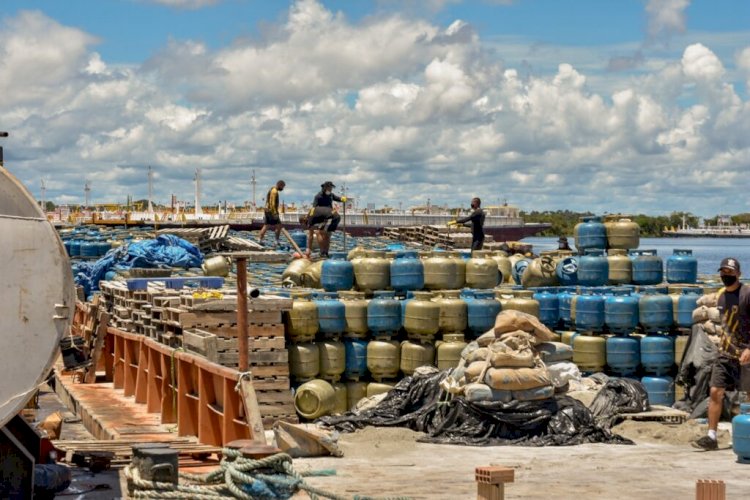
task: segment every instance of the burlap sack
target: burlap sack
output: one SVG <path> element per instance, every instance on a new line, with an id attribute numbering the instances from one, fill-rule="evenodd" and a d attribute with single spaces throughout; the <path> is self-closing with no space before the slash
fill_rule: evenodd
<path id="1" fill-rule="evenodd" d="M 497 339 L 494 328 L 486 332 L 476 339 L 476 343 L 481 347 L 486 347 Z"/>
<path id="2" fill-rule="evenodd" d="M 487 401 L 500 401 L 505 403 L 509 402 L 513 399 L 511 391 L 497 390 L 491 388 L 485 384 L 478 383 L 464 385 L 464 395 L 467 400 L 472 402 Z"/>
<path id="3" fill-rule="evenodd" d="M 540 342 L 551 340 L 555 338 L 553 333 L 535 317 L 520 311 L 510 310 L 500 312 L 496 318 L 494 331 L 497 336 L 509 332 L 520 330 L 530 333 Z"/>
<path id="4" fill-rule="evenodd" d="M 551 398 L 554 396 L 555 391 L 553 386 L 543 386 L 536 388 L 518 391 L 512 391 L 512 398 L 519 401 L 533 401 Z"/>
<path id="5" fill-rule="evenodd" d="M 697 306 L 716 307 L 718 298 L 716 293 L 709 294 L 703 295 L 697 300 Z"/>
<path id="6" fill-rule="evenodd" d="M 467 383 L 472 383 L 477 381 L 477 380 L 488 365 L 486 361 L 475 361 L 467 366 L 464 372 L 464 377 Z"/>
<path id="7" fill-rule="evenodd" d="M 488 347 L 491 354 L 490 364 L 494 368 L 517 367 L 525 367 L 530 368 L 535 366 L 537 359 L 535 352 L 528 346 L 515 349 L 502 342 L 495 342 Z"/>
<path id="8" fill-rule="evenodd" d="M 692 320 L 693 324 L 700 323 L 704 323 L 702 322 L 708 321 L 709 317 L 708 312 L 709 308 L 706 306 L 699 306 L 693 310 L 692 315 Z"/>
<path id="9" fill-rule="evenodd" d="M 536 348 L 537 352 L 541 355 L 542 360 L 547 363 L 566 361 L 571 361 L 573 358 L 573 348 L 570 346 L 561 342 L 545 342 L 537 345 Z"/>
<path id="10" fill-rule="evenodd" d="M 495 389 L 516 391 L 536 388 L 551 384 L 546 368 L 542 365 L 534 368 L 489 368 L 485 376 L 485 383 Z"/>
<path id="11" fill-rule="evenodd" d="M 718 324 L 722 323 L 721 322 L 721 314 L 718 308 L 716 307 L 709 307 L 708 310 L 708 320 Z"/>

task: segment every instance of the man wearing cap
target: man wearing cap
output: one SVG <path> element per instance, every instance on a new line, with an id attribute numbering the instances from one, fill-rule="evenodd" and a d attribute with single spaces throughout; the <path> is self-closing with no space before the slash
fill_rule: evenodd
<path id="1" fill-rule="evenodd" d="M 572 250 L 570 246 L 569 245 L 567 237 L 563 236 L 560 236 L 558 240 L 558 250 L 563 250 L 568 251 Z"/>
<path id="2" fill-rule="evenodd" d="M 265 234 L 268 228 L 270 227 L 274 230 L 276 238 L 276 247 L 279 244 L 281 229 L 282 228 L 279 214 L 279 192 L 283 191 L 286 182 L 280 179 L 267 193 L 264 209 L 264 224 L 259 234 L 259 241 L 262 243 Z"/>
<path id="3" fill-rule="evenodd" d="M 321 257 L 328 257 L 331 233 L 335 231 L 340 221 L 340 216 L 333 208 L 333 201 L 344 203 L 348 200 L 345 196 L 340 197 L 331 192 L 335 186 L 331 181 L 327 181 L 321 185 L 321 191 L 317 193 L 313 201 L 313 205 L 308 218 L 308 241 L 307 256 L 311 254 L 312 239 L 316 229 L 318 230 L 317 237 Z"/>
<path id="4" fill-rule="evenodd" d="M 720 339 L 719 354 L 713 365 L 709 383 L 710 387 L 710 396 L 708 408 L 708 434 L 693 442 L 694 447 L 706 450 L 714 450 L 718 449 L 716 433 L 722 410 L 725 390 L 740 389 L 741 365 L 750 365 L 750 286 L 745 286 L 739 282 L 740 272 L 740 263 L 734 258 L 724 258 L 721 263 L 719 271 L 724 287 L 719 293 L 717 306 L 721 314 L 723 331 Z"/>

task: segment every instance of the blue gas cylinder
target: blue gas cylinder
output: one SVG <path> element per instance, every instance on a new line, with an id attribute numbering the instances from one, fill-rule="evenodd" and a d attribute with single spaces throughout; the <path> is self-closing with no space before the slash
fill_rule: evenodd
<path id="1" fill-rule="evenodd" d="M 409 290 L 421 290 L 424 286 L 424 273 L 423 264 L 416 251 L 406 251 L 396 256 L 390 265 L 390 283 L 392 288 L 397 291 L 401 292 Z"/>
<path id="2" fill-rule="evenodd" d="M 400 317 L 401 323 L 403 326 L 405 318 L 407 303 L 414 298 L 414 292 L 410 290 L 406 292 L 405 296 L 399 301 L 400 309 Z"/>
<path id="3" fill-rule="evenodd" d="M 740 403 L 740 414 L 734 417 L 732 421 L 732 447 L 734 452 L 737 456 L 740 463 L 750 463 L 750 403 Z"/>
<path id="4" fill-rule="evenodd" d="M 574 297 L 576 297 L 575 287 L 562 287 L 558 293 L 559 314 L 559 318 L 564 327 L 572 327 L 574 323 L 574 317 L 572 305 Z"/>
<path id="5" fill-rule="evenodd" d="M 639 297 L 632 296 L 630 290 L 626 288 L 615 288 L 605 299 L 605 323 L 608 329 L 614 333 L 630 333 L 637 327 L 639 320 Z"/>
<path id="6" fill-rule="evenodd" d="M 645 372 L 651 374 L 662 375 L 668 373 L 672 368 L 675 358 L 675 350 L 674 341 L 672 337 L 661 335 L 647 335 L 641 339 L 640 345 L 641 359 L 641 363 Z"/>
<path id="7" fill-rule="evenodd" d="M 614 373 L 621 376 L 628 375 L 635 373 L 640 365 L 640 342 L 638 338 L 629 336 L 614 336 L 608 338 L 606 342 L 606 356 L 607 364 Z"/>
<path id="8" fill-rule="evenodd" d="M 356 380 L 367 375 L 367 341 L 359 339 L 350 339 L 348 338 L 344 340 L 345 350 L 345 374 L 348 379 L 352 380 Z"/>
<path id="9" fill-rule="evenodd" d="M 578 257 L 569 256 L 560 260 L 557 265 L 555 271 L 557 277 L 560 284 L 564 286 L 578 285 Z"/>
<path id="10" fill-rule="evenodd" d="M 476 336 L 482 335 L 494 326 L 497 315 L 501 312 L 501 306 L 499 302 L 494 299 L 494 293 L 491 291 L 480 291 L 478 290 L 473 292 L 473 297 L 466 299 L 467 306 L 468 330 Z"/>
<path id="11" fill-rule="evenodd" d="M 686 249 L 674 249 L 673 254 L 667 258 L 666 265 L 666 280 L 670 283 L 678 283 L 693 284 L 697 282 L 698 266 L 698 261 L 692 254 L 692 250 Z"/>
<path id="12" fill-rule="evenodd" d="M 330 258 L 323 262 L 321 270 L 321 284 L 324 290 L 331 292 L 351 289 L 354 284 L 354 273 L 353 264 L 346 259 L 347 255 L 345 252 L 331 252 Z"/>
<path id="13" fill-rule="evenodd" d="M 105 240 L 102 240 L 98 242 L 98 255 L 101 256 L 105 255 L 112 247 L 111 243 Z"/>
<path id="14" fill-rule="evenodd" d="M 604 307 L 605 305 L 605 296 L 595 294 L 590 290 L 584 290 L 582 294 L 576 296 L 573 300 L 575 311 L 575 317 L 574 319 L 576 330 L 581 331 L 600 331 L 604 325 L 605 315 Z"/>
<path id="15" fill-rule="evenodd" d="M 94 257 L 98 256 L 98 243 L 91 241 L 83 241 L 80 245 L 80 256 L 85 257 Z"/>
<path id="16" fill-rule="evenodd" d="M 539 302 L 539 318 L 542 323 L 549 328 L 554 329 L 558 325 L 560 318 L 558 295 L 555 288 L 549 287 L 551 288 L 537 288 L 533 296 L 533 298 Z"/>
<path id="17" fill-rule="evenodd" d="M 677 308 L 675 318 L 678 327 L 689 328 L 692 326 L 692 314 L 697 305 L 697 301 L 703 293 L 703 288 L 685 288 L 677 300 Z"/>
<path id="18" fill-rule="evenodd" d="M 606 228 L 601 217 L 592 216 L 582 218 L 580 223 L 575 226 L 574 230 L 575 246 L 579 253 L 587 249 L 603 249 L 607 248 L 607 239 Z"/>
<path id="19" fill-rule="evenodd" d="M 674 320 L 673 314 L 673 301 L 671 297 L 662 293 L 657 289 L 646 289 L 641 292 L 641 296 L 639 300 L 639 321 L 644 330 L 648 333 L 661 332 L 668 331 L 672 325 Z"/>
<path id="20" fill-rule="evenodd" d="M 584 286 L 601 286 L 607 284 L 609 275 L 609 262 L 602 249 L 589 249 L 584 251 L 584 254 L 578 257 L 578 265 L 577 276 L 578 284 Z"/>
<path id="21" fill-rule="evenodd" d="M 674 382 L 672 378 L 668 376 L 646 376 L 640 379 L 648 394 L 649 404 L 654 405 L 661 405 L 670 407 L 674 404 L 675 400 Z"/>
<path id="22" fill-rule="evenodd" d="M 70 243 L 70 256 L 73 257 L 79 257 L 81 253 L 81 245 L 83 241 L 79 239 L 72 239 Z"/>
<path id="23" fill-rule="evenodd" d="M 639 285 L 655 285 L 663 282 L 663 263 L 662 258 L 658 256 L 656 250 L 630 250 L 629 253 L 633 263 L 632 268 L 632 283 Z"/>
<path id="24" fill-rule="evenodd" d="M 70 250 L 71 244 L 71 240 L 64 240 L 63 243 L 66 251 L 69 257 L 71 255 Z"/>
<path id="25" fill-rule="evenodd" d="M 339 334 L 345 332 L 346 327 L 345 304 L 337 299 L 337 294 L 333 292 L 318 292 L 313 294 L 313 300 L 317 307 L 319 327 L 319 332 L 325 334 Z"/>
<path id="26" fill-rule="evenodd" d="M 291 231 L 290 235 L 292 239 L 297 245 L 301 250 L 305 250 L 307 247 L 307 234 L 303 231 Z"/>
<path id="27" fill-rule="evenodd" d="M 396 334 L 402 326 L 401 315 L 401 305 L 395 298 L 394 292 L 382 291 L 375 291 L 373 299 L 369 302 L 367 315 L 368 327 L 375 336 L 388 336 Z"/>
<path id="28" fill-rule="evenodd" d="M 524 258 L 517 261 L 513 266 L 511 272 L 513 278 L 516 284 L 521 284 L 521 280 L 524 272 L 532 260 Z"/>

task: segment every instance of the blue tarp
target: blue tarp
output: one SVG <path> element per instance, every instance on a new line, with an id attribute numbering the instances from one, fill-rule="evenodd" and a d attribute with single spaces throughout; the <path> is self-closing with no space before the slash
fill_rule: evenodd
<path id="1" fill-rule="evenodd" d="M 76 284 L 83 287 L 86 296 L 98 290 L 99 281 L 105 279 L 106 272 L 117 269 L 124 270 L 135 268 L 168 268 L 177 267 L 184 268 L 199 267 L 203 261 L 203 255 L 196 247 L 187 241 L 173 235 L 160 235 L 155 239 L 139 241 L 109 251 L 105 256 L 93 263 L 80 261 L 73 264 L 73 272 Z"/>

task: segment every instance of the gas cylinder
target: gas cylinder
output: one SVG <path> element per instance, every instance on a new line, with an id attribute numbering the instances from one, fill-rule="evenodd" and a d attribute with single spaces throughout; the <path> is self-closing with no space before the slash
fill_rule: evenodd
<path id="1" fill-rule="evenodd" d="M 379 291 L 374 293 L 374 298 L 369 302 L 368 306 L 367 317 L 369 330 L 376 336 L 386 336 L 395 335 L 401 327 L 401 309 L 399 301 L 395 299 L 394 292 L 383 291 Z"/>
<path id="2" fill-rule="evenodd" d="M 424 287 L 430 290 L 435 290 L 450 289 L 454 283 L 458 282 L 458 272 L 459 272 L 457 260 L 452 258 L 444 252 L 433 252 L 429 257 L 423 260 L 424 278 Z"/>
<path id="3" fill-rule="evenodd" d="M 551 255 L 544 255 L 532 260 L 526 268 L 521 278 L 521 284 L 526 288 L 531 288 L 551 286 L 556 285 L 558 281 L 556 270 L 557 263 Z"/>
<path id="4" fill-rule="evenodd" d="M 663 335 L 647 335 L 641 339 L 640 352 L 641 350 L 641 363 L 645 372 L 651 374 L 662 375 L 667 373 L 671 370 L 675 357 L 675 348 L 673 338 Z"/>
<path id="5" fill-rule="evenodd" d="M 635 374 L 640 364 L 640 342 L 638 338 L 631 336 L 613 336 L 606 339 L 606 362 L 610 369 L 616 374 L 622 376 Z"/>
<path id="6" fill-rule="evenodd" d="M 684 288 L 680 296 L 673 296 L 673 307 L 675 307 L 675 311 L 674 318 L 677 326 L 684 328 L 690 328 L 692 325 L 692 315 L 693 311 L 697 306 L 697 301 L 703 293 L 702 288 Z"/>
<path id="7" fill-rule="evenodd" d="M 371 397 L 388 392 L 395 387 L 396 384 L 393 382 L 386 382 L 382 381 L 380 382 L 372 382 L 367 385 L 367 389 L 366 396 Z"/>
<path id="8" fill-rule="evenodd" d="M 581 222 L 576 225 L 574 229 L 575 246 L 579 253 L 587 249 L 602 249 L 607 248 L 607 233 L 606 228 L 602 221 L 601 217 L 593 216 L 581 217 Z"/>
<path id="9" fill-rule="evenodd" d="M 641 296 L 639 300 L 639 320 L 644 330 L 648 333 L 663 332 L 668 331 L 673 322 L 673 301 L 669 296 L 661 293 L 657 290 L 652 288 L 648 288 L 641 291 Z"/>
<path id="10" fill-rule="evenodd" d="M 579 368 L 582 372 L 591 373 L 595 373 L 603 371 L 606 361 L 606 339 L 603 337 L 584 335 L 579 335 L 572 339 L 572 344 L 574 352 L 573 361 Z"/>
<path id="11" fill-rule="evenodd" d="M 318 332 L 318 312 L 316 304 L 310 300 L 310 293 L 297 292 L 292 294 L 293 301 L 291 310 L 284 313 L 286 329 L 290 336 L 292 342 L 302 342 L 312 340 Z"/>
<path id="12" fill-rule="evenodd" d="M 656 285 L 662 282 L 663 278 L 663 261 L 657 254 L 657 250 L 631 250 L 629 254 L 632 261 L 632 282 L 637 285 Z"/>
<path id="13" fill-rule="evenodd" d="M 609 270 L 608 277 L 608 284 L 612 285 L 625 284 L 631 283 L 632 279 L 632 261 L 627 255 L 627 251 L 623 249 L 609 249 L 607 258 Z"/>
<path id="14" fill-rule="evenodd" d="M 353 410 L 361 399 L 367 397 L 367 382 L 351 381 L 346 383 L 347 393 L 347 402 L 349 410 Z"/>
<path id="15" fill-rule="evenodd" d="M 394 340 L 373 340 L 368 343 L 367 350 L 367 367 L 375 380 L 379 380 L 393 378 L 397 377 L 400 366 L 400 343 Z"/>
<path id="16" fill-rule="evenodd" d="M 319 333 L 326 335 L 337 335 L 343 333 L 346 329 L 346 312 L 344 303 L 338 300 L 336 292 L 318 292 L 313 295 L 313 300 L 317 307 L 318 313 L 318 317 Z"/>
<path id="17" fill-rule="evenodd" d="M 494 298 L 492 291 L 478 290 L 474 292 L 473 297 L 465 301 L 467 305 L 467 324 L 469 332 L 475 336 L 478 336 L 493 328 L 497 316 L 501 310 L 501 306 Z"/>
<path id="18" fill-rule="evenodd" d="M 517 310 L 539 318 L 539 302 L 533 298 L 533 291 L 527 290 L 514 290 L 514 297 L 508 301 L 503 308 L 503 310 Z"/>
<path id="19" fill-rule="evenodd" d="M 463 333 L 466 329 L 468 325 L 468 308 L 466 302 L 459 297 L 459 292 L 450 290 L 442 290 L 438 298 L 434 299 L 440 308 L 439 319 L 439 331 L 444 334 L 459 333 Z"/>
<path id="20" fill-rule="evenodd" d="M 334 389 L 334 402 L 333 407 L 330 412 L 330 414 L 335 415 L 339 415 L 344 413 L 348 411 L 348 402 L 347 387 L 344 383 L 338 382 L 331 382 L 331 384 Z"/>
<path id="21" fill-rule="evenodd" d="M 432 301 L 432 292 L 413 292 L 413 299 L 406 304 L 403 325 L 410 337 L 423 337 L 429 339 L 438 333 L 440 329 L 440 305 Z"/>
<path id="22" fill-rule="evenodd" d="M 393 289 L 399 292 L 404 292 L 408 290 L 421 290 L 424 286 L 424 267 L 422 262 L 418 257 L 416 251 L 405 251 L 396 257 L 390 264 L 390 282 Z"/>
<path id="23" fill-rule="evenodd" d="M 543 288 L 545 287 L 536 289 L 532 297 L 539 302 L 539 318 L 541 322 L 550 329 L 554 329 L 559 324 L 559 300 L 555 288 Z"/>
<path id="24" fill-rule="evenodd" d="M 698 261 L 692 254 L 692 250 L 686 249 L 673 249 L 673 255 L 667 258 L 666 265 L 666 280 L 670 283 L 676 283 L 693 284 L 697 282 L 698 265 Z"/>
<path id="25" fill-rule="evenodd" d="M 297 380 L 307 380 L 315 378 L 318 374 L 320 369 L 320 357 L 319 348 L 317 344 L 310 342 L 294 343 L 289 345 L 288 350 L 290 373 L 293 378 Z"/>
<path id="26" fill-rule="evenodd" d="M 583 291 L 581 295 L 575 296 L 573 300 L 573 306 L 576 312 L 575 321 L 575 326 L 578 331 L 600 331 L 604 325 L 605 317 L 605 297 L 594 293 L 588 289 Z"/>
<path id="27" fill-rule="evenodd" d="M 646 376 L 641 379 L 641 382 L 645 388 L 648 394 L 649 404 L 654 405 L 661 405 L 671 407 L 674 403 L 675 399 L 674 382 L 672 378 L 668 376 Z"/>
<path id="28" fill-rule="evenodd" d="M 737 456 L 739 462 L 745 464 L 750 463 L 750 403 L 740 403 L 740 414 L 736 416 L 732 419 L 732 447 L 734 452 Z"/>
<path id="29" fill-rule="evenodd" d="M 347 378 L 351 380 L 358 380 L 367 375 L 367 342 L 360 339 L 348 338 L 344 340 L 345 354 L 345 373 Z"/>
<path id="30" fill-rule="evenodd" d="M 312 420 L 331 413 L 335 406 L 336 396 L 334 387 L 329 383 L 323 380 L 317 379 L 305 383 L 298 387 L 295 393 L 295 407 L 298 413 L 303 417 L 307 419 Z"/>
<path id="31" fill-rule="evenodd" d="M 681 365 L 683 356 L 687 346 L 688 341 L 690 337 L 689 335 L 679 335 L 675 337 L 675 363 L 678 367 Z"/>
<path id="32" fill-rule="evenodd" d="M 321 288 L 321 278 L 322 266 L 325 261 L 321 260 L 312 263 L 303 271 L 302 276 L 302 286 L 310 288 Z"/>
<path id="33" fill-rule="evenodd" d="M 365 296 L 363 292 L 347 291 L 340 291 L 338 295 L 345 308 L 345 318 L 346 324 L 345 335 L 349 337 L 363 338 L 368 334 L 367 314 L 368 303 L 364 298 Z"/>
<path id="34" fill-rule="evenodd" d="M 578 284 L 584 286 L 597 286 L 606 285 L 609 275 L 609 266 L 607 258 L 604 255 L 604 251 L 600 249 L 587 249 L 578 259 L 578 267 L 577 274 Z"/>
<path id="35" fill-rule="evenodd" d="M 343 343 L 335 340 L 325 340 L 316 342 L 319 352 L 319 358 L 320 366 L 319 377 L 329 381 L 338 381 L 345 371 L 346 365 L 346 351 Z"/>
<path id="36" fill-rule="evenodd" d="M 455 264 L 455 273 L 450 275 L 455 280 L 446 288 L 451 289 L 459 289 L 465 286 L 466 280 L 466 270 L 467 260 L 464 259 L 461 253 L 457 251 L 449 252 L 450 258 L 454 260 Z"/>
<path id="37" fill-rule="evenodd" d="M 352 263 L 346 260 L 346 252 L 331 252 L 330 258 L 323 262 L 321 270 L 321 284 L 324 290 L 331 292 L 352 289 L 354 282 L 354 269 Z"/>
<path id="38" fill-rule="evenodd" d="M 500 280 L 500 276 L 497 264 L 493 259 L 489 257 L 489 252 L 481 251 L 474 251 L 471 257 L 466 262 L 465 278 L 467 287 L 481 289 L 491 289 L 498 285 Z"/>
<path id="39" fill-rule="evenodd" d="M 511 270 L 511 263 L 506 253 L 501 251 L 491 254 L 491 258 L 496 262 L 500 276 L 500 283 L 509 283 L 512 281 Z"/>
<path id="40" fill-rule="evenodd" d="M 558 292 L 559 318 L 563 326 L 569 328 L 573 326 L 575 322 L 575 311 L 573 308 L 573 300 L 576 295 L 576 287 L 561 287 Z"/>
<path id="41" fill-rule="evenodd" d="M 573 286 L 578 284 L 578 257 L 570 256 L 563 258 L 556 263 L 556 274 L 559 284 L 565 286 Z"/>
<path id="42" fill-rule="evenodd" d="M 436 353 L 436 362 L 438 369 L 442 370 L 457 367 L 461 359 L 461 353 L 466 346 L 463 334 L 445 334 L 442 341 L 437 344 Z"/>
<path id="43" fill-rule="evenodd" d="M 435 349 L 433 345 L 429 343 L 415 342 L 407 340 L 401 343 L 401 351 L 400 368 L 403 373 L 408 376 L 413 374 L 415 370 L 421 366 L 434 365 Z"/>
<path id="44" fill-rule="evenodd" d="M 610 295 L 606 296 L 604 308 L 606 326 L 612 333 L 621 333 L 632 332 L 638 324 L 639 320 L 639 302 L 638 297 L 632 296 L 629 289 L 620 287 L 613 289 Z"/>
<path id="45" fill-rule="evenodd" d="M 367 256 L 359 260 L 353 262 L 354 273 L 356 285 L 359 290 L 367 292 L 371 292 L 377 290 L 383 290 L 389 288 L 390 276 L 390 262 L 386 259 L 385 252 L 379 251 L 369 251 Z"/>
<path id="46" fill-rule="evenodd" d="M 220 256 L 214 256 L 205 259 L 201 267 L 205 276 L 219 276 L 224 277 L 228 276 L 231 268 L 231 265 L 226 257 Z"/>
<path id="47" fill-rule="evenodd" d="M 617 249 L 622 249 L 626 250 L 638 248 L 640 241 L 640 226 L 635 222 L 626 218 L 620 218 L 618 219 L 607 219 L 604 223 L 607 239 L 608 248 Z"/>

